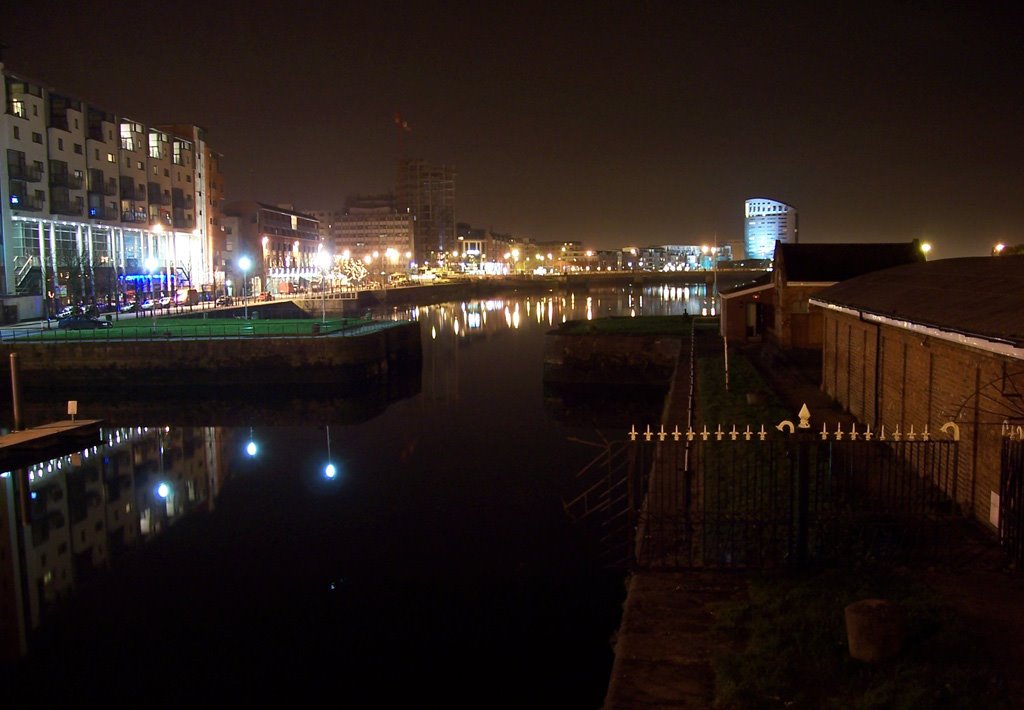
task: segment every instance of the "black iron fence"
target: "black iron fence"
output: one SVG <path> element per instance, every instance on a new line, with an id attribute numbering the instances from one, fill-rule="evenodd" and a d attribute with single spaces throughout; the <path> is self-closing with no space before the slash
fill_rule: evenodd
<path id="1" fill-rule="evenodd" d="M 566 502 L 566 509 L 574 518 L 598 521 L 612 563 L 654 568 L 709 567 L 764 567 L 854 556 L 897 556 L 941 553 L 958 528 L 951 523 L 965 520 L 956 502 L 958 480 L 957 433 L 954 427 L 935 436 L 928 432 L 823 431 L 811 433 L 804 420 L 799 427 L 787 422 L 777 427 L 725 431 L 635 430 L 623 442 L 611 443 L 578 476 L 580 494 Z"/>
<path id="2" fill-rule="evenodd" d="M 1020 569 L 1024 563 L 1024 436 L 1019 427 L 1008 432 L 1002 441 L 999 509 L 999 537 L 1011 560 Z"/>

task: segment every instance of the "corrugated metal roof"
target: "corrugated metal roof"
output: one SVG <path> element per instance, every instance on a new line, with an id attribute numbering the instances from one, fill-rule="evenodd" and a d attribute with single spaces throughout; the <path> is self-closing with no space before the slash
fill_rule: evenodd
<path id="1" fill-rule="evenodd" d="M 862 275 L 828 287 L 815 294 L 811 300 L 861 311 L 970 336 L 1022 345 L 1024 341 L 1024 256 L 1001 256 L 946 259 L 895 267 Z"/>

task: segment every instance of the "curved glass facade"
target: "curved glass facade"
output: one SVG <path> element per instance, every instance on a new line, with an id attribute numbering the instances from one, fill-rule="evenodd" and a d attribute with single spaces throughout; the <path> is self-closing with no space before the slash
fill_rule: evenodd
<path id="1" fill-rule="evenodd" d="M 752 198 L 745 201 L 745 222 L 744 237 L 745 255 L 747 259 L 772 259 L 776 239 L 785 243 L 798 243 L 798 214 L 796 208 L 788 204 L 765 198 Z"/>

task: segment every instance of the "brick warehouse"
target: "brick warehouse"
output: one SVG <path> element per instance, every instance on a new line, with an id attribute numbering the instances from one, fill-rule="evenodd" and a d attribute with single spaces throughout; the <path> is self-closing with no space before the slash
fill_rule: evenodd
<path id="1" fill-rule="evenodd" d="M 822 344 L 821 314 L 816 309 L 809 309 L 809 298 L 826 287 L 868 272 L 924 260 L 918 240 L 905 243 L 841 243 L 837 244 L 815 243 L 786 244 L 776 241 L 772 271 L 751 282 L 722 291 L 721 333 L 731 343 L 758 341 L 763 337 L 785 350 L 819 351 Z"/>
<path id="2" fill-rule="evenodd" d="M 809 299 L 812 306 L 820 308 L 823 316 L 822 389 L 854 416 L 877 431 L 883 424 L 889 431 L 927 424 L 932 433 L 951 420 L 960 427 L 957 501 L 979 521 L 996 531 L 1012 506 L 1020 516 L 1019 505 L 1000 500 L 1002 470 L 1002 448 L 1006 435 L 1024 422 L 1024 256 L 949 259 L 901 266 L 862 275 L 820 291 Z"/>

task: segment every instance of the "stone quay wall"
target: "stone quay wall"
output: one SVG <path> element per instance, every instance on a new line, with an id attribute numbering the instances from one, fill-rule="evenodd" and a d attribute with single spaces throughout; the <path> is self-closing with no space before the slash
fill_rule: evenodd
<path id="1" fill-rule="evenodd" d="M 294 337 L 253 337 L 150 340 L 112 340 L 8 345 L 0 347 L 0 356 L 9 362 L 11 353 L 18 353 L 19 378 L 22 388 L 35 389 L 81 385 L 95 388 L 125 386 L 166 385 L 239 386 L 255 387 L 297 384 L 351 385 L 364 378 L 377 376 L 393 368 L 418 366 L 422 359 L 419 323 L 412 322 L 395 325 L 357 336 L 325 335 Z M 10 378 L 2 378 L 9 386 Z"/>
<path id="2" fill-rule="evenodd" d="M 632 385 L 668 387 L 678 361 L 682 340 L 677 336 L 586 334 L 563 334 L 552 332 L 545 338 L 544 367 L 544 383 L 564 386 L 583 385 Z"/>

